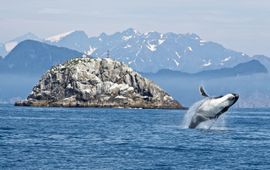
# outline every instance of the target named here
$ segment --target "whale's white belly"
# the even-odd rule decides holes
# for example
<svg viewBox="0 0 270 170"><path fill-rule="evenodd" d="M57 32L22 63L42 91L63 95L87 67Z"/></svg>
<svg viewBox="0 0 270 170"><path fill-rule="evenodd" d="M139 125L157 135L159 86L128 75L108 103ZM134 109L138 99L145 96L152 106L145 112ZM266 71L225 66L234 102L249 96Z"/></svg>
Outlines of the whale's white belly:
<svg viewBox="0 0 270 170"><path fill-rule="evenodd" d="M215 117L217 113L219 113L222 109L222 108L217 106L220 106L216 104L218 103L214 100L208 100L203 103L202 104L198 109L197 113L205 117L206 118L211 118Z"/></svg>

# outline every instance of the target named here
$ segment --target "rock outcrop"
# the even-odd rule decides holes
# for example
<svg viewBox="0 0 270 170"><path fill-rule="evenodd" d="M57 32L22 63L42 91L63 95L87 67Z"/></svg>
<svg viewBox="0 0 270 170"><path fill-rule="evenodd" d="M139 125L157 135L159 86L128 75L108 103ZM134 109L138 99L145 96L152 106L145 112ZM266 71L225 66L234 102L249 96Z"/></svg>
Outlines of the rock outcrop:
<svg viewBox="0 0 270 170"><path fill-rule="evenodd" d="M142 76L123 63L108 58L102 59L80 58L76 58L59 65L53 67L43 75L41 80L39 82L33 89L27 100L15 102L15 106L40 106L63 107L113 107L136 108L162 108L175 109L184 108L168 94L152 82Z"/></svg>

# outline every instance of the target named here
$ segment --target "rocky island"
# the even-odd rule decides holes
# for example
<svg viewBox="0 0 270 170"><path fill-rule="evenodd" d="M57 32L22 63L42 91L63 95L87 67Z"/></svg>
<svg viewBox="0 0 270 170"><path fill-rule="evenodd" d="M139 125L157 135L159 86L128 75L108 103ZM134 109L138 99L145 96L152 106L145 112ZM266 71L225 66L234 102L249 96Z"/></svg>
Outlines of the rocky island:
<svg viewBox="0 0 270 170"><path fill-rule="evenodd" d="M151 108L174 109L179 109L183 108L181 104L175 100L167 93L151 81L143 77L125 64L108 58L101 59L99 58L75 58L64 63L53 67L44 74L38 84L34 86L32 92L26 99L28 100L18 101L14 104L17 106L27 106L50 107L112 107L135 108Z"/></svg>

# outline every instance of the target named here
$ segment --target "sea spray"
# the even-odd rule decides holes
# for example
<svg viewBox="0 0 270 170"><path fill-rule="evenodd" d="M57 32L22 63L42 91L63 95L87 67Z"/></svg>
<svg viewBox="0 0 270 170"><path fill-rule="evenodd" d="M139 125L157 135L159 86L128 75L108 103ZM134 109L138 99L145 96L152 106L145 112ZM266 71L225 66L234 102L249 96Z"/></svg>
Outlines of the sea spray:
<svg viewBox="0 0 270 170"><path fill-rule="evenodd" d="M202 122L195 128L204 129L212 129L223 130L225 126L225 120L224 116L222 116L218 119L214 119L203 122ZM209 99L206 98L204 99L199 101L193 104L188 110L185 115L182 123L182 127L185 128L189 128L189 126L191 122L192 118L197 112L197 110L204 101Z"/></svg>

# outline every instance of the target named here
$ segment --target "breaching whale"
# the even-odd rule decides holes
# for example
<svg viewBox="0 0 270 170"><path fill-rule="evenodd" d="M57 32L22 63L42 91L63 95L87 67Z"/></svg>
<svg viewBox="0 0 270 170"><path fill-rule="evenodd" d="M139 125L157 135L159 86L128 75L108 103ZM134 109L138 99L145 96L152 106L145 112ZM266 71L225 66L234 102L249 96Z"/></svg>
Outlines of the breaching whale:
<svg viewBox="0 0 270 170"><path fill-rule="evenodd" d="M218 119L219 116L225 112L238 100L239 96L238 94L232 93L227 94L222 96L214 97L209 97L205 91L201 85L199 89L202 96L206 97L207 98L196 107L198 108L195 108L195 112L193 115L189 124L189 128L195 128L202 122L209 120Z"/></svg>

